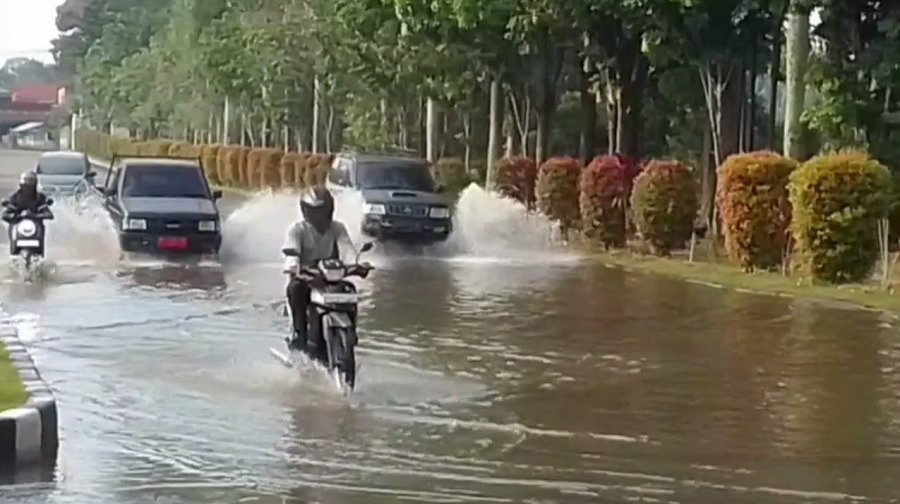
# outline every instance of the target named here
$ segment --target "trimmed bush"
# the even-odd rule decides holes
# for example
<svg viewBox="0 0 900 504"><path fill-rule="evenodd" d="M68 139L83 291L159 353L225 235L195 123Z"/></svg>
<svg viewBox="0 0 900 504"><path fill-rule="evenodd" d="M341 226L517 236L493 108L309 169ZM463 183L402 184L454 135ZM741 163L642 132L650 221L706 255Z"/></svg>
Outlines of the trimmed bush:
<svg viewBox="0 0 900 504"><path fill-rule="evenodd" d="M537 171L534 161L527 157L519 156L508 158L503 158L496 164L494 176L494 187L502 196L516 200L524 204L528 209L532 209L534 204L534 194Z"/></svg>
<svg viewBox="0 0 900 504"><path fill-rule="evenodd" d="M669 256L671 251L683 248L692 235L693 225L698 209L698 197L697 184L690 170L677 161L660 161L654 160L647 164L634 181L630 198L632 221L639 236L656 256Z"/></svg>
<svg viewBox="0 0 900 504"><path fill-rule="evenodd" d="M432 175L437 183L443 186L446 192L456 194L467 188L472 181L465 167L464 161L458 158L442 158L435 162L431 167Z"/></svg>
<svg viewBox="0 0 900 504"><path fill-rule="evenodd" d="M304 179L306 187L318 185L322 185L326 182L334 156L329 154L313 154L307 158Z"/></svg>
<svg viewBox="0 0 900 504"><path fill-rule="evenodd" d="M215 164L215 169L219 183L224 185L229 184L229 169L227 163L227 156L231 147L227 145L223 145L218 149Z"/></svg>
<svg viewBox="0 0 900 504"><path fill-rule="evenodd" d="M258 179L255 184L255 187L266 189L276 189L280 187L281 180L280 171L281 160L285 153L279 149L269 148L257 149L260 153L260 159L258 175Z"/></svg>
<svg viewBox="0 0 900 504"><path fill-rule="evenodd" d="M619 156L602 156L594 159L582 172L579 183L580 189L579 203L582 221L582 232L587 240L601 245L606 248L623 247L626 242L626 218L631 180L631 173Z"/></svg>
<svg viewBox="0 0 900 504"><path fill-rule="evenodd" d="M283 188L295 188L299 187L296 183L297 164L303 161L302 155L298 153L285 153L281 159L279 170L279 185Z"/></svg>
<svg viewBox="0 0 900 504"><path fill-rule="evenodd" d="M834 154L822 155L812 158L791 174L789 186L790 201L793 207L793 219L791 228L802 268L815 279L835 283L861 282L870 277L879 257L877 222L888 214L892 189L891 175L888 169L861 151L844 151Z"/></svg>
<svg viewBox="0 0 900 504"><path fill-rule="evenodd" d="M579 199L579 179L581 171L580 162L570 157L556 157L548 160L541 165L536 182L536 197L538 210L551 219L559 222L565 236L571 228L577 227L580 218Z"/></svg>
<svg viewBox="0 0 900 504"><path fill-rule="evenodd" d="M208 180L213 184L218 184L222 181L219 177L217 163L218 153L222 146L220 145L203 145L201 148L201 165Z"/></svg>
<svg viewBox="0 0 900 504"><path fill-rule="evenodd" d="M262 149L251 148L247 154L247 158L242 186L251 189L255 189L259 187L258 184L262 177L262 158L263 154Z"/></svg>
<svg viewBox="0 0 900 504"><path fill-rule="evenodd" d="M773 270L782 265L789 240L788 229L791 219L791 207L788 195L787 186L790 175L798 166L797 162L773 152L764 151L730 155L718 170L716 199L719 215L721 219L725 248L730 259L738 264L746 271L757 269Z"/></svg>

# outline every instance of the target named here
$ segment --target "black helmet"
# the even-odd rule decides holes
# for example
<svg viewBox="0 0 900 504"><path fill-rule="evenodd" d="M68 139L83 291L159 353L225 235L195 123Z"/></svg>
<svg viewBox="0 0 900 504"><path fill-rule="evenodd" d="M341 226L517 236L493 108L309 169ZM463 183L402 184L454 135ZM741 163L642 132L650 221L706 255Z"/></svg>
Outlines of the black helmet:
<svg viewBox="0 0 900 504"><path fill-rule="evenodd" d="M35 189L38 181L35 172L29 170L22 173L19 182L20 188L26 188Z"/></svg>
<svg viewBox="0 0 900 504"><path fill-rule="evenodd" d="M334 200L330 192L324 186L316 186L305 189L300 196L300 207L304 220L310 223L319 233L324 233L332 223L334 211Z"/></svg>

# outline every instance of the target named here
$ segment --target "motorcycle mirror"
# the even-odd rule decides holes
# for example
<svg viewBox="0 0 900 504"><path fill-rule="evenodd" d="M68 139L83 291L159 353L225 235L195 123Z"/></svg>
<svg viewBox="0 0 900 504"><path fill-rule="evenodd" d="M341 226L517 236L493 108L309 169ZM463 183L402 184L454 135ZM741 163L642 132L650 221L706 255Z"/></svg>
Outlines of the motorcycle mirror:
<svg viewBox="0 0 900 504"><path fill-rule="evenodd" d="M371 251L375 245L371 242L367 242L362 245L362 246L360 250L360 253L365 253Z"/></svg>
<svg viewBox="0 0 900 504"><path fill-rule="evenodd" d="M9 201L7 200L2 200L2 202L0 202L0 206L4 207L4 208L9 206Z"/></svg>
<svg viewBox="0 0 900 504"><path fill-rule="evenodd" d="M54 204L54 201L52 197L48 197L46 201L46 205L49 206Z"/></svg>
<svg viewBox="0 0 900 504"><path fill-rule="evenodd" d="M299 254L297 250L293 248L283 248L282 251L283 255L290 257L299 257Z"/></svg>

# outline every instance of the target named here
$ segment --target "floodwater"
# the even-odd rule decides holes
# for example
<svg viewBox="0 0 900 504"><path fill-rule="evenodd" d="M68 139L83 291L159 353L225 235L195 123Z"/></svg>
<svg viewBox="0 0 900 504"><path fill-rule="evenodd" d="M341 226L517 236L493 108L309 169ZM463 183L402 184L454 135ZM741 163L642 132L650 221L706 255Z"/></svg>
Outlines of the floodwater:
<svg viewBox="0 0 900 504"><path fill-rule="evenodd" d="M120 261L99 213L59 206L50 249L57 267L44 281L28 285L10 274L0 288L7 323L16 324L59 402L63 442L56 470L22 473L0 490L0 503L239 503L521 502L534 503L661 502L696 503L897 502L900 448L898 342L894 318L867 312L835 309L607 269L547 245L549 226L473 188L461 196L458 237L449 245L413 256L381 251L371 256L379 270L359 285L363 293L359 388L350 399L341 397L324 378L285 369L267 354L269 346L280 346L286 322L276 308L283 286L278 253L283 226L297 215L292 197L266 195L237 208L226 223L227 242L221 265L185 266L149 261ZM341 215L352 229L353 214Z"/></svg>

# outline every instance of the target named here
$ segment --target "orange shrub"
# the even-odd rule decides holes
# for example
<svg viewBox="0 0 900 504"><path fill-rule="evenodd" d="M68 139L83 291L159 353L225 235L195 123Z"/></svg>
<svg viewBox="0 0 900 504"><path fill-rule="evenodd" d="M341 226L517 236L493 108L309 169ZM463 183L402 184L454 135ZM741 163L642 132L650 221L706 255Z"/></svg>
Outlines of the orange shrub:
<svg viewBox="0 0 900 504"><path fill-rule="evenodd" d="M578 187L581 168L578 161L570 157L556 157L548 160L541 165L536 182L536 197L538 209L545 215L553 220L559 221L564 235L570 229L577 226L580 216Z"/></svg>
<svg viewBox="0 0 900 504"><path fill-rule="evenodd" d="M226 185L230 184L228 163L227 165L228 152L234 147L228 145L222 145L217 153L215 167L218 179L220 184Z"/></svg>
<svg viewBox="0 0 900 504"><path fill-rule="evenodd" d="M329 173L334 156L331 154L312 154L307 160L305 174L305 186L323 185L326 181Z"/></svg>
<svg viewBox="0 0 900 504"><path fill-rule="evenodd" d="M497 163L494 173L494 187L502 196L514 199L526 205L529 209L533 208L537 169L533 160L523 156L515 156L510 158L503 158Z"/></svg>
<svg viewBox="0 0 900 504"><path fill-rule="evenodd" d="M721 220L726 251L729 257L747 271L758 269L772 270L782 265L788 240L788 230L792 213L787 187L790 175L798 166L797 162L773 152L763 151L730 155L719 168L716 196L716 203Z"/></svg>
<svg viewBox="0 0 900 504"><path fill-rule="evenodd" d="M602 156L594 159L582 172L580 179L580 195L579 199L582 222L582 232L587 240L601 245L606 248L623 247L626 242L626 217L632 173L619 156Z"/></svg>

